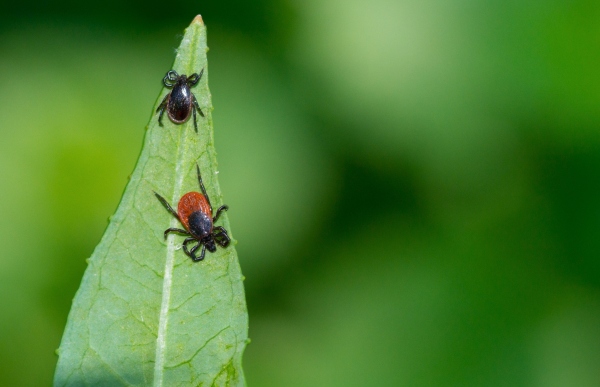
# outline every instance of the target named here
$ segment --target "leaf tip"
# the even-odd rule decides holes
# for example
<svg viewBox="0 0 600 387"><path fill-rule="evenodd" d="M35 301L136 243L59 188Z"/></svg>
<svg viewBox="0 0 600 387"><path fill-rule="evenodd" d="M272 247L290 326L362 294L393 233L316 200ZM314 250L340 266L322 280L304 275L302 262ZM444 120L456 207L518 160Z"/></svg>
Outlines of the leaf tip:
<svg viewBox="0 0 600 387"><path fill-rule="evenodd" d="M192 24L197 23L201 25L204 25L204 23L201 15L199 14L193 19Z"/></svg>

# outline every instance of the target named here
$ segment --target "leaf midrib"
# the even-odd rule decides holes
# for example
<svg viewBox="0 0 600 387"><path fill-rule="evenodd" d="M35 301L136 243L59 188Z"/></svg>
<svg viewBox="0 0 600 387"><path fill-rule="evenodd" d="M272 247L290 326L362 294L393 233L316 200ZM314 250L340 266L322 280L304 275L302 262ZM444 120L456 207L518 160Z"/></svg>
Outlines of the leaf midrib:
<svg viewBox="0 0 600 387"><path fill-rule="evenodd" d="M166 348L166 342L168 319L169 315L174 263L176 248L175 239L174 235L170 235L167 240L167 248L163 284L163 290L159 318L159 327L157 337L154 376L154 387L161 387L163 383L163 376ZM185 173L182 161L187 153L189 141L186 141L187 134L190 129L190 120L180 127L164 130L179 130L180 132L178 147L178 151L175 168L175 174L176 178L170 203L177 203L182 194L183 180L187 173ZM170 227L179 227L178 220L172 216L170 223ZM198 39L192 39L193 44L191 53L197 52ZM192 53L191 58L191 63L195 57Z"/></svg>
<svg viewBox="0 0 600 387"><path fill-rule="evenodd" d="M164 274L163 281L163 287L159 319L159 327L157 337L154 376L154 387L162 387L165 354L166 352L166 340L168 319L170 304L175 251L176 247L173 234L167 240L167 244ZM183 183L182 160L186 150L185 143L185 131L188 125L187 124L182 128L176 128L181 131L178 147L178 152L175 170L176 180L173 189L173 194L171 198L171 203L176 203L181 195ZM177 219L173 217L170 222L170 227L178 227Z"/></svg>

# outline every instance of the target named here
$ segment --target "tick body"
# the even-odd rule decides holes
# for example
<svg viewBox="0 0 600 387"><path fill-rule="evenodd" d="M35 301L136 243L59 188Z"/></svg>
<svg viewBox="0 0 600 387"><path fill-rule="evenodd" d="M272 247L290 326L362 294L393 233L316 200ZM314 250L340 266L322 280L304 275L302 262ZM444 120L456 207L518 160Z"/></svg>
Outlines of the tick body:
<svg viewBox="0 0 600 387"><path fill-rule="evenodd" d="M198 104L196 99L190 88L194 86L198 83L202 76L204 68L199 74L195 73L188 77L184 74L180 75L174 70L169 71L163 79L163 83L167 88L172 89L164 98L156 111L159 115L158 121L160 126L162 126L162 119L165 109L169 118L173 123L180 124L186 122L192 114L193 116L195 131L198 133L196 115L196 110L203 118L204 115Z"/></svg>
<svg viewBox="0 0 600 387"><path fill-rule="evenodd" d="M228 206L224 205L218 208L213 218L213 209L201 178L199 167L197 165L197 173L199 183L202 193L196 192L188 192L179 200L177 213L164 198L155 192L156 196L159 200L171 214L179 220L185 229L171 228L165 230L164 234L165 240L170 232L180 233L189 236L183 242L182 246L185 253L195 262L200 261L204 259L206 248L211 252L216 252L216 244L226 248L230 244L230 239L226 230L221 226L214 226L222 211L228 210ZM193 242L198 243L193 247L188 250L187 245ZM201 246L201 251L200 256L196 256L196 252Z"/></svg>

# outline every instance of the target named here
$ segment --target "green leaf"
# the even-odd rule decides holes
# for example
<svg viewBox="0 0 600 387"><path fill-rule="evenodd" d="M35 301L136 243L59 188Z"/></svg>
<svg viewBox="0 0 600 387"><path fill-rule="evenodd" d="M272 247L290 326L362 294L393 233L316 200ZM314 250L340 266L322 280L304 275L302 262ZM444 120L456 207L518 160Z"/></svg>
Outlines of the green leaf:
<svg viewBox="0 0 600 387"><path fill-rule="evenodd" d="M241 364L241 357L247 341L248 320L241 273L233 243L212 253L207 252L205 260L194 264L181 250L182 236L171 234L165 242L162 234L167 227L182 227L154 196L153 191L163 195L174 207L185 192L199 191L195 168L198 163L210 199L215 208L223 203L217 179L218 172L212 132L212 106L208 83L206 28L198 15L187 29L177 53L173 69L182 74L198 73L204 68L203 78L192 89L206 117L197 116L199 133L195 133L192 118L183 125L175 125L165 116L161 128L154 113L151 117L141 154L122 199L100 243L94 251L72 306L59 350L59 356L54 382L54 386L123 385L184 386L239 386L245 384ZM225 212L217 223L231 231ZM154 110L169 90L163 89L155 105Z"/></svg>

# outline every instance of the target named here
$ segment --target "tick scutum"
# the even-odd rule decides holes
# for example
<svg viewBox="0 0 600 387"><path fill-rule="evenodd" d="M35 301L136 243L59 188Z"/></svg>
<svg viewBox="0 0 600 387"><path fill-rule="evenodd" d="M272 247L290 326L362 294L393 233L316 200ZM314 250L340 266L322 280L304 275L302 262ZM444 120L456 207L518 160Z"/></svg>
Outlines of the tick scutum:
<svg viewBox="0 0 600 387"><path fill-rule="evenodd" d="M196 211L191 214L188 218L189 231L195 236L200 238L204 238L212 233L213 225L213 220L209 215L202 211Z"/></svg>

